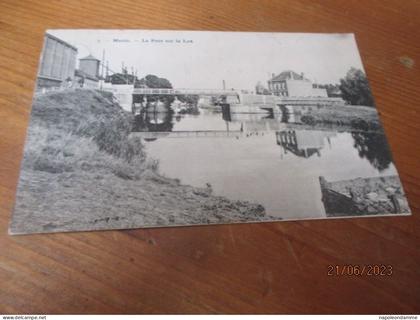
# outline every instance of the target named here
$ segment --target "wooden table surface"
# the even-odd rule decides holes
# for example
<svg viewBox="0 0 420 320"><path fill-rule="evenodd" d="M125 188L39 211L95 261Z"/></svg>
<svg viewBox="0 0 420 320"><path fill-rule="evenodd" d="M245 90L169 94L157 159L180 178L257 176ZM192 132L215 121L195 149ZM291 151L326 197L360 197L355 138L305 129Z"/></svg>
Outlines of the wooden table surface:
<svg viewBox="0 0 420 320"><path fill-rule="evenodd" d="M349 1L258 1L127 1L102 0L96 1L32 1L0 0L0 306L0 313L354 313L420 313L420 89L420 1ZM19 236L8 236L7 231L12 209L44 30L48 28L119 28L312 32L355 32L372 88L413 213L411 217L390 217L192 227ZM328 265L348 265L392 264L393 276L327 276Z"/></svg>

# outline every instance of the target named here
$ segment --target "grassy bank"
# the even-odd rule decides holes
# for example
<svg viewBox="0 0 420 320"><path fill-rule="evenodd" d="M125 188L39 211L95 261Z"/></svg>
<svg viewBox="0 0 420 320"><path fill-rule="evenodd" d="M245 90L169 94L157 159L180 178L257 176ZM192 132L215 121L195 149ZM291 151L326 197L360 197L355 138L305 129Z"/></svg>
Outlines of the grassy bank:
<svg viewBox="0 0 420 320"><path fill-rule="evenodd" d="M348 105L344 106L334 106L322 108L315 108L304 115L301 118L302 123L306 125L316 126L316 125L360 130L373 131L381 131L382 129L376 109L372 107L360 106L353 106Z"/></svg>
<svg viewBox="0 0 420 320"><path fill-rule="evenodd" d="M263 206L243 201L233 201L212 194L211 188L197 188L183 185L176 179L170 179L159 174L158 162L148 158L143 144L140 138L130 136L134 116L125 112L113 99L111 94L97 91L81 90L47 93L35 98L27 139L19 184L13 221L10 228L12 233L65 231L74 229L81 230L127 228L150 226L236 222L267 219Z"/></svg>

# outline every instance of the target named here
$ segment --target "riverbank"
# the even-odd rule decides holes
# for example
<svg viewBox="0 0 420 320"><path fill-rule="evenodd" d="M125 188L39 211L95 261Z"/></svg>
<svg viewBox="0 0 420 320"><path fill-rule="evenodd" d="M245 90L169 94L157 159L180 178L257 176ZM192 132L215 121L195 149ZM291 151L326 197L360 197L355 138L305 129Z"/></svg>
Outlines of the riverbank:
<svg viewBox="0 0 420 320"><path fill-rule="evenodd" d="M159 174L158 162L148 158L140 137L130 136L134 118L118 105L111 94L98 91L76 89L60 92L53 92L35 97L32 112L16 199L15 211L10 229L11 233L55 232L60 231L132 228L141 227L238 222L271 220L261 205L243 201L235 201L212 194L211 186L200 188L182 185L179 180L165 177Z"/></svg>
<svg viewBox="0 0 420 320"><path fill-rule="evenodd" d="M410 214L410 209L399 179L397 175L392 176L361 178L328 182L323 176L319 177L322 194L322 200L328 217L349 216L377 215L394 214Z"/></svg>
<svg viewBox="0 0 420 320"><path fill-rule="evenodd" d="M371 131L383 131L377 111L374 107L345 105L344 106L331 106L320 108L314 108L306 112L300 117L302 124L312 126L317 126L340 129Z"/></svg>

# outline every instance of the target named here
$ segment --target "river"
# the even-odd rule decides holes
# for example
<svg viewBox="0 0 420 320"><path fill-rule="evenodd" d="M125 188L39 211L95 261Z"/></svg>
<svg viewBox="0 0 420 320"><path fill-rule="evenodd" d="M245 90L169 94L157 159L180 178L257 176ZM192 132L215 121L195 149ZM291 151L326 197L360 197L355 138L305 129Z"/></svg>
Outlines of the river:
<svg viewBox="0 0 420 320"><path fill-rule="evenodd" d="M368 177L386 176L397 174L384 135L376 133L326 131L317 129L301 129L291 128L283 119L261 114L232 114L228 116L210 110L200 110L198 114L173 115L169 113L149 114L138 116L136 131L144 132L148 157L159 160L159 172L166 176L179 179L184 184L200 187L210 184L214 194L224 196L231 199L246 200L262 204L270 215L284 219L318 218L325 217L319 181L320 175L329 181Z"/></svg>

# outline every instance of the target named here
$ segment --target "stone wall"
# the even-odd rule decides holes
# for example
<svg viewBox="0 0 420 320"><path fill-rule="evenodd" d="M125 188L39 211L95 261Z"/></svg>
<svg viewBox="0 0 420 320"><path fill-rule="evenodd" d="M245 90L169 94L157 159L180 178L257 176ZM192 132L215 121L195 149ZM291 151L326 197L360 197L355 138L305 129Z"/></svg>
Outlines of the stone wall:
<svg viewBox="0 0 420 320"><path fill-rule="evenodd" d="M397 175L394 176L363 178L356 178L356 179L327 182L323 176L319 177L322 194L322 199L327 216L369 215L375 214L406 213L411 213L401 184Z"/></svg>

